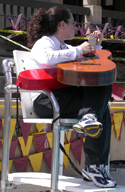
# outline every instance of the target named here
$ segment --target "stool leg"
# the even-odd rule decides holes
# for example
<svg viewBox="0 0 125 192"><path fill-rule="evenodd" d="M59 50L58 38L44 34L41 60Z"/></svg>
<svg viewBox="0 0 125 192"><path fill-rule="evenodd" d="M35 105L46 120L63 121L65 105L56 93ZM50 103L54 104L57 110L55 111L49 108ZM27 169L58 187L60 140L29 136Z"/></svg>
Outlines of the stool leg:
<svg viewBox="0 0 125 192"><path fill-rule="evenodd" d="M58 192L58 181L59 165L59 154L60 146L59 148L60 140L60 133L59 124L57 121L55 124L54 122L53 129L53 145L52 152L53 150L52 155L52 166L51 181L51 192Z"/></svg>
<svg viewBox="0 0 125 192"><path fill-rule="evenodd" d="M59 156L60 154L59 159L59 175L63 175L63 164L64 154L61 150L60 148ZM60 133L60 142L64 148L64 146L65 132L65 131L66 130L61 130Z"/></svg>
<svg viewBox="0 0 125 192"><path fill-rule="evenodd" d="M106 165L107 172L110 176L110 155L109 153L108 163L107 167Z"/></svg>
<svg viewBox="0 0 125 192"><path fill-rule="evenodd" d="M5 100L4 117L4 128L3 143L3 147L2 164L2 168L1 185L1 192L6 192L8 191L7 188L6 184L8 183L8 179L9 167L9 154L10 138L10 130L11 114L11 100L12 94L10 93L5 93Z"/></svg>
<svg viewBox="0 0 125 192"><path fill-rule="evenodd" d="M13 64L14 66L14 60L12 59L4 59L2 63L4 75L5 77L5 86L6 84L5 91L5 98L4 115L4 125L3 142L3 147L2 162L2 166L1 183L1 192L7 192L8 190L9 183L8 182L9 164L9 156L10 138L10 132L11 114L11 106L12 94L11 90L12 82L11 68Z"/></svg>
<svg viewBox="0 0 125 192"><path fill-rule="evenodd" d="M53 124L53 139L52 156L52 162L51 179L51 192L58 192L58 183L59 167L59 159L60 143L60 132L59 119L56 118L58 118L60 114L60 110L59 105L54 95L51 91L47 90L46 93L49 97L51 100L53 108L53 119L57 119Z"/></svg>

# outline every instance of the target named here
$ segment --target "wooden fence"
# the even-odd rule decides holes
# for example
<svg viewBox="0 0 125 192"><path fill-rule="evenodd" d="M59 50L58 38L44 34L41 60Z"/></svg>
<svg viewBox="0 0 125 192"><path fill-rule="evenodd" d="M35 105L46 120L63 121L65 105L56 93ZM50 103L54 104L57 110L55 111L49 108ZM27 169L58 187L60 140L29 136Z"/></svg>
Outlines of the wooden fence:
<svg viewBox="0 0 125 192"><path fill-rule="evenodd" d="M109 23L110 26L115 27L119 27L117 26L122 25L125 29L125 12L114 11L108 10L103 9L102 12L102 23L104 24L105 23Z"/></svg>
<svg viewBox="0 0 125 192"><path fill-rule="evenodd" d="M37 9L41 7L48 9L53 6L56 5L66 6L66 7L70 9L74 16L76 22L84 23L84 21L85 15L89 16L90 12L90 9L86 7L82 7L78 6L61 4L54 3L44 2L40 0L0 0L0 29L12 28L12 23L15 28L15 30L24 30L27 28L27 24L30 18ZM123 12L114 11L102 9L102 24L109 23L109 26L117 28L121 24L124 29L125 27L125 13ZM20 21L19 23L17 22Z"/></svg>
<svg viewBox="0 0 125 192"><path fill-rule="evenodd" d="M17 20L17 16L20 14L22 14L22 25L28 21L29 19L38 8L42 7L46 9L48 9L53 6L56 5L66 6L66 7L70 9L74 16L75 20L76 21L80 22L84 22L84 16L90 14L90 12L89 8L82 7L78 6L68 5L53 3L43 2L39 0L4 0L4 3L3 0L0 0L0 29L4 29L12 26L10 22L12 18L15 23ZM26 25L25 26L26 28Z"/></svg>

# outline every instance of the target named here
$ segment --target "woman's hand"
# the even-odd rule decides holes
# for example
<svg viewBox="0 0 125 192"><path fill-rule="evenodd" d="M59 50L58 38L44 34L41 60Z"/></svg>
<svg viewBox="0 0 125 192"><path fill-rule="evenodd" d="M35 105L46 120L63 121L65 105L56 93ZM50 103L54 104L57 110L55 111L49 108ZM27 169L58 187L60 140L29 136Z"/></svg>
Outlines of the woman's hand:
<svg viewBox="0 0 125 192"><path fill-rule="evenodd" d="M103 39L103 35L100 30L96 30L98 31L94 31L93 34L94 35L96 35L97 36L96 45L101 45L102 39Z"/></svg>
<svg viewBox="0 0 125 192"><path fill-rule="evenodd" d="M95 50L96 52L95 48L94 48L89 44L91 43L88 43L87 41L85 42L80 45L83 51L83 55L85 55L89 53L95 54Z"/></svg>

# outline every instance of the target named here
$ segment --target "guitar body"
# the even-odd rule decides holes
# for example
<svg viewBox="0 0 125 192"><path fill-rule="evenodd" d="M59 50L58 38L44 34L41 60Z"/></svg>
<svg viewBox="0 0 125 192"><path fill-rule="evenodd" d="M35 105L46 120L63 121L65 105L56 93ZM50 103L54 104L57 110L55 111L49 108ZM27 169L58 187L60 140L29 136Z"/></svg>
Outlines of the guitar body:
<svg viewBox="0 0 125 192"><path fill-rule="evenodd" d="M75 61L71 62L63 63L58 64L57 79L60 82L64 84L72 85L77 86L101 86L113 84L116 78L116 67L115 63L110 60L111 56L111 52L106 50L101 50L97 49L96 52L95 56L91 58L89 57L87 57L79 58L79 61Z"/></svg>

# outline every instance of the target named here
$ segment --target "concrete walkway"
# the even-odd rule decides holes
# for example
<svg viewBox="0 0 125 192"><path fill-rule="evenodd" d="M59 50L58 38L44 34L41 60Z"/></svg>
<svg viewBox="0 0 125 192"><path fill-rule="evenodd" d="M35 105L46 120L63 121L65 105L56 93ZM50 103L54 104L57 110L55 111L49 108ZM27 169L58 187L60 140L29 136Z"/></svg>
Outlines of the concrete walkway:
<svg viewBox="0 0 125 192"><path fill-rule="evenodd" d="M16 184L23 183L27 185L22 185L16 187L16 185L12 188L7 191L10 192L31 192L29 191L35 192L48 191L51 185L51 174L45 173L38 173L31 172L27 173L15 173L9 174L9 181L13 181ZM63 176L59 176L59 181L58 185L59 191L63 191L80 192L125 192L125 186L119 186L119 185L115 188L100 188L95 186L93 182L87 182L80 178L70 177ZM29 186L28 184L32 183ZM2 192L4 192L3 190Z"/></svg>

